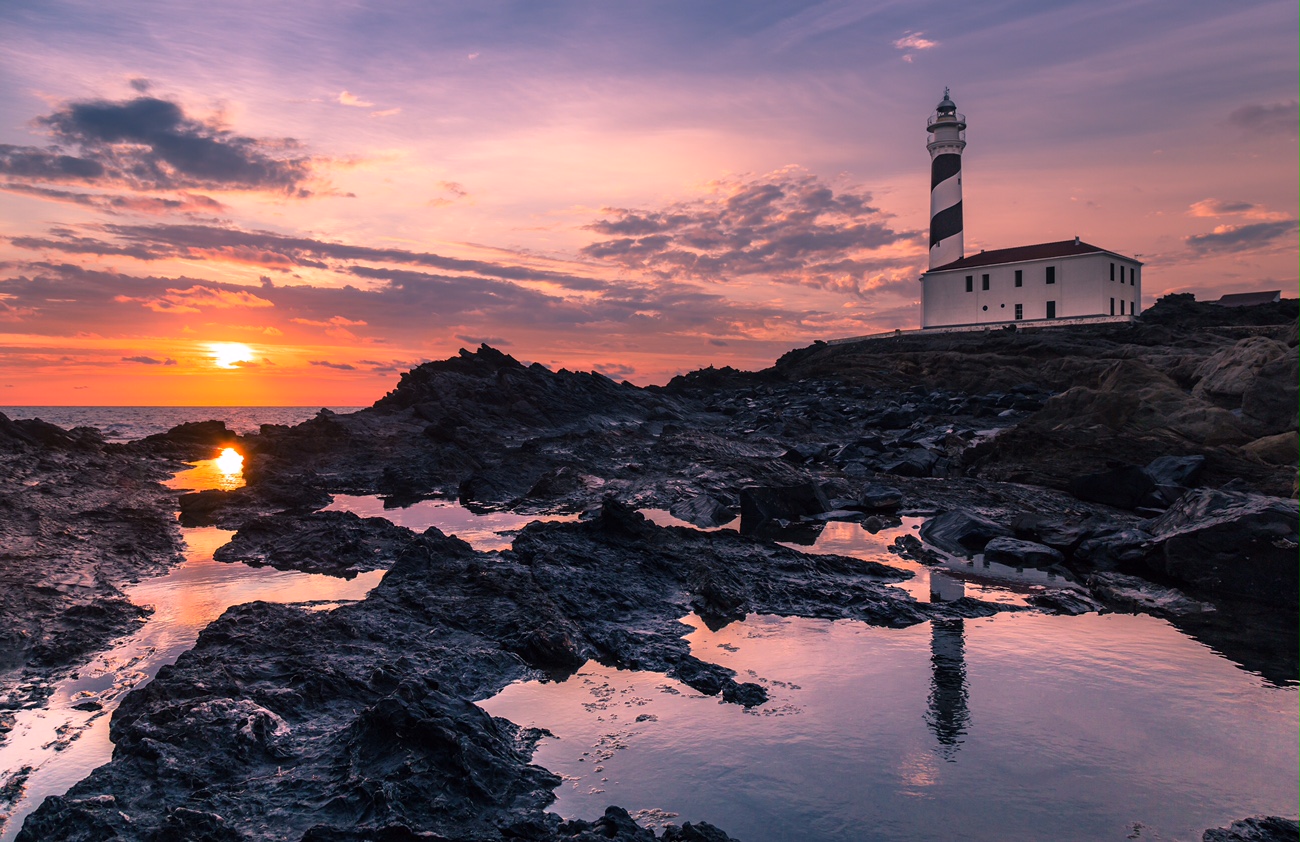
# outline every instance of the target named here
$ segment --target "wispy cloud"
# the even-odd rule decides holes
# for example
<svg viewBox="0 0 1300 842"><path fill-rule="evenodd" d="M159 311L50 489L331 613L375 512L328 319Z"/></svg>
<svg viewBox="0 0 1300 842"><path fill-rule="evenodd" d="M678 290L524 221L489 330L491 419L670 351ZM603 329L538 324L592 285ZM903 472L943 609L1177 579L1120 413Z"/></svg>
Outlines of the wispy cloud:
<svg viewBox="0 0 1300 842"><path fill-rule="evenodd" d="M224 309L237 308L265 308L274 307L273 303L246 290L226 289L195 285L185 289L167 289L164 295L151 298L136 298L120 295L113 299L120 303L138 302L147 308L156 312L177 313L198 313L204 308Z"/></svg>
<svg viewBox="0 0 1300 842"><path fill-rule="evenodd" d="M896 49L904 52L902 60L911 63L916 52L933 49L938 46L938 42L924 37L924 33L908 31L901 37L892 43Z"/></svg>
<svg viewBox="0 0 1300 842"><path fill-rule="evenodd" d="M1252 219L1276 221L1287 219L1288 215L1282 212L1270 211L1261 205L1242 201L1236 201L1208 198L1189 205L1188 216L1203 218L1215 218L1227 216L1241 216L1247 219Z"/></svg>
<svg viewBox="0 0 1300 842"><path fill-rule="evenodd" d="M1228 115L1228 122L1242 129L1255 132L1268 132L1294 138L1300 133L1300 102L1292 101L1280 103L1252 103L1236 109Z"/></svg>
<svg viewBox="0 0 1300 842"><path fill-rule="evenodd" d="M337 97L337 102L346 106L362 108L369 108L374 107L374 103L362 99L346 90L342 90Z"/></svg>
<svg viewBox="0 0 1300 842"><path fill-rule="evenodd" d="M1297 230L1297 220L1287 220L1241 225L1220 225L1210 233L1188 236L1185 241L1194 250L1202 253L1211 252L1243 251L1267 245L1287 235L1294 235Z"/></svg>
<svg viewBox="0 0 1300 842"><path fill-rule="evenodd" d="M122 362L132 362L146 365L177 366L177 361L171 358L159 359L142 355L140 356L134 356L122 357Z"/></svg>

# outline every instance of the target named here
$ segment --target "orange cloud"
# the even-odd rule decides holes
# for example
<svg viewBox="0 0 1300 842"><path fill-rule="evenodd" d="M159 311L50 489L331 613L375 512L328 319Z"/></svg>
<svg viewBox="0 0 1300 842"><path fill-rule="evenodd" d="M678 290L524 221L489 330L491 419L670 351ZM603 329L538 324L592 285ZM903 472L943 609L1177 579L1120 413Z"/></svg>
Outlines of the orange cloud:
<svg viewBox="0 0 1300 842"><path fill-rule="evenodd" d="M171 313L198 313L203 308L226 309L243 307L250 308L265 308L274 307L273 303L250 292L215 289L199 285L195 285L183 290L175 289L167 289L165 295L154 298L136 298L119 295L113 299L120 303L138 302L147 308L156 312Z"/></svg>

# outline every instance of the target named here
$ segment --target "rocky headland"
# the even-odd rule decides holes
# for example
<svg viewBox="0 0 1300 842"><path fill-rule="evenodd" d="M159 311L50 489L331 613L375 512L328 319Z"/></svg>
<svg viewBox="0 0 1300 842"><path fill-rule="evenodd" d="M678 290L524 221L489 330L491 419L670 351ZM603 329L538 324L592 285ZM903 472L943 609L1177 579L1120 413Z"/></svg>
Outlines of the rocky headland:
<svg viewBox="0 0 1300 842"><path fill-rule="evenodd" d="M560 779L528 761L539 734L491 717L473 704L521 677L564 678L590 659L619 668L661 671L699 691L748 708L765 704L765 690L691 654L680 618L692 611L715 629L751 613L850 619L892 627L1013 610L1153 612L1279 685L1297 679L1296 301L1229 310L1170 295L1130 325L891 338L794 350L763 372L703 369L651 388L520 362L487 346L414 369L369 409L237 437L218 422L191 424L127 445L107 445L92 431L0 419L5 543L0 553L4 706L38 706L47 687L141 618L118 588L176 563L180 523L238 530L217 559L344 576L387 567L383 583L364 600L324 612L258 602L232 608L150 684L128 696L112 716L113 761L30 815L18 839L344 840L728 840L724 830L689 821L656 837L614 806L598 822L564 821L545 810ZM1075 587L1032 597L1025 608L972 600L919 603L893 585L911 574L886 565L789 549L830 520L886 521L901 514L927 518L919 537L903 536L890 551L919 562L974 556L1054 571ZM503 552L483 553L432 528L420 535L382 519L322 510L334 494L379 494L396 503L454 497L470 509L585 513L578 523L532 523ZM246 454L245 488L176 495L157 483L183 459L209 458L224 445ZM1295 822L1263 817L1205 833L1207 838L1295 839ZM664 509L702 528L738 521L739 532L654 526L636 509Z"/></svg>

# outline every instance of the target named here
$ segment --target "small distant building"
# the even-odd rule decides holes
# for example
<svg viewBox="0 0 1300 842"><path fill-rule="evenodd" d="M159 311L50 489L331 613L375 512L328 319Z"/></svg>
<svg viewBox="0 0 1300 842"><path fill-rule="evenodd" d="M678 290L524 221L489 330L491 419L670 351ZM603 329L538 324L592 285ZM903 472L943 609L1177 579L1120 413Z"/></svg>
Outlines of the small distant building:
<svg viewBox="0 0 1300 842"><path fill-rule="evenodd" d="M1226 294L1213 303L1225 307L1240 307L1279 302L1281 298L1281 290L1267 291L1244 293Z"/></svg>
<svg viewBox="0 0 1300 842"><path fill-rule="evenodd" d="M927 130L934 138L926 144L932 158L930 248L930 268L922 277L922 328L971 326L1067 319L1082 322L1127 320L1138 312L1141 299L1141 261L1075 239L964 255L961 161L965 146L966 123L945 89L944 97L927 123Z"/></svg>

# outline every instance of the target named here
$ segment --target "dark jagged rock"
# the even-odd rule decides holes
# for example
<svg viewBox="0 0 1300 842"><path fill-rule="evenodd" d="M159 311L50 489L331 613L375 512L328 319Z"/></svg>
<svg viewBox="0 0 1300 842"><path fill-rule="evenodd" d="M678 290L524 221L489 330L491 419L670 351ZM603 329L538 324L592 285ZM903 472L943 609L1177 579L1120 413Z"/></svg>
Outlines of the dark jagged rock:
<svg viewBox="0 0 1300 842"><path fill-rule="evenodd" d="M1003 526L980 516L964 511L952 511L940 515L925 522L920 529L921 537L927 542L953 555L966 556L981 552L992 538L1011 537L1011 531Z"/></svg>
<svg viewBox="0 0 1300 842"><path fill-rule="evenodd" d="M1141 468L1130 465L1120 465L1101 472L1084 474L1069 480L1068 490L1080 499L1128 510L1136 509L1155 489L1157 483Z"/></svg>
<svg viewBox="0 0 1300 842"><path fill-rule="evenodd" d="M904 494L901 490L891 486L870 484L861 489L857 496L861 506L865 509L874 511L885 510L891 511L897 509L901 504L904 498Z"/></svg>
<svg viewBox="0 0 1300 842"><path fill-rule="evenodd" d="M1300 826L1296 821L1275 816L1253 817L1234 822L1227 828L1218 828L1206 830L1202 837L1202 842L1296 842L1300 837Z"/></svg>
<svg viewBox="0 0 1300 842"><path fill-rule="evenodd" d="M669 509L671 515L703 528L711 528L728 523L735 519L736 514L728 505L709 494L699 494L675 504Z"/></svg>
<svg viewBox="0 0 1300 842"><path fill-rule="evenodd" d="M0 452L8 451L40 450L93 452L103 449L104 441L99 431L92 428L82 427L67 430L39 419L26 419L12 420L0 412Z"/></svg>
<svg viewBox="0 0 1300 842"><path fill-rule="evenodd" d="M215 560L329 575L350 579L361 572L387 568L413 538L412 533L381 518L362 518L350 512L322 511L300 516L282 514L259 517L245 522L229 543L217 549L214 555Z"/></svg>
<svg viewBox="0 0 1300 842"><path fill-rule="evenodd" d="M995 537L988 541L983 550L985 560L1017 567L1050 567L1064 562L1064 555L1058 550L1046 545L1009 537Z"/></svg>
<svg viewBox="0 0 1300 842"><path fill-rule="evenodd" d="M1035 607L1049 613L1072 616L1098 612L1105 608L1104 604L1082 591L1071 588L1057 588L1029 596L1026 602Z"/></svg>
<svg viewBox="0 0 1300 842"><path fill-rule="evenodd" d="M1153 583L1135 576L1112 572L1102 572L1088 576L1087 583L1090 589L1112 607L1132 611L1138 610L1163 616L1182 616L1190 614L1198 614L1215 610L1212 605L1192 599L1178 590Z"/></svg>
<svg viewBox="0 0 1300 842"><path fill-rule="evenodd" d="M1180 487L1186 489L1195 487L1204 468L1206 460L1203 455L1179 456L1170 455L1155 458L1143 469L1156 485Z"/></svg>
<svg viewBox="0 0 1300 842"><path fill-rule="evenodd" d="M811 482L802 485L783 487L760 487L754 486L743 488L740 493L741 531L749 533L771 520L794 521L806 516L815 515L830 510L829 500L818 483Z"/></svg>
<svg viewBox="0 0 1300 842"><path fill-rule="evenodd" d="M885 473L911 477L927 477L931 475L940 458L938 454L926 448L912 448L904 452L899 458L887 462L882 466Z"/></svg>
<svg viewBox="0 0 1300 842"><path fill-rule="evenodd" d="M106 647L110 641L133 630L150 613L126 600L122 589L126 583L164 572L180 560L180 542L173 515L174 495L157 483L170 474L164 461L129 457L118 449L103 447L96 431L84 428L67 432L45 422L13 421L0 415L0 742L9 731L14 711L43 703L56 681Z"/></svg>
<svg viewBox="0 0 1300 842"><path fill-rule="evenodd" d="M1110 527L1093 534L1081 542L1073 553L1071 560L1075 567L1090 570L1112 571L1120 568L1135 569L1144 561L1152 546L1152 535L1140 529Z"/></svg>
<svg viewBox="0 0 1300 842"><path fill-rule="evenodd" d="M145 452L177 459L195 460L215 457L222 448L241 445L241 437L227 428L224 421L210 420L197 422L185 422L164 433L155 434L124 446L132 452Z"/></svg>
<svg viewBox="0 0 1300 842"><path fill-rule="evenodd" d="M1296 561L1300 537L1296 536L1300 513L1294 500L1208 489L1189 492L1161 516L1149 522L1148 528L1159 549L1148 557L1148 564L1155 572L1204 593L1248 597L1270 605L1295 609L1300 591L1300 578Z"/></svg>

